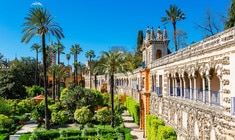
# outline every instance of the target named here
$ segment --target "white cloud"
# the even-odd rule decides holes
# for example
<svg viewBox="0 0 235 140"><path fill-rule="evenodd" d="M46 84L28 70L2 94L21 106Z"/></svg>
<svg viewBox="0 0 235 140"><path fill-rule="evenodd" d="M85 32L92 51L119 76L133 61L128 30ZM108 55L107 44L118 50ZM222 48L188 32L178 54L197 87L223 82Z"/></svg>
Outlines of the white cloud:
<svg viewBox="0 0 235 140"><path fill-rule="evenodd" d="M33 6L44 6L39 2L34 2L30 5Z"/></svg>

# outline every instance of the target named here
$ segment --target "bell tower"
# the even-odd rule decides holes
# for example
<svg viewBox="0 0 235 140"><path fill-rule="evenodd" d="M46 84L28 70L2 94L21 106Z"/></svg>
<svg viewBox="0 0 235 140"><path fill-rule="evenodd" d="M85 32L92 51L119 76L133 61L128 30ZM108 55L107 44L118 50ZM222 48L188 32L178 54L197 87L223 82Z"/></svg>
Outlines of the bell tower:
<svg viewBox="0 0 235 140"><path fill-rule="evenodd" d="M142 48L142 55L143 53L142 60L142 68L148 67L153 61L162 57L168 54L168 47L170 40L168 39L166 27L162 32L159 26L155 32L153 26L150 31L149 27L147 27L146 31L146 36L143 41Z"/></svg>
<svg viewBox="0 0 235 140"><path fill-rule="evenodd" d="M146 33L146 37L143 41L142 48L142 55L143 53L142 60L142 68L140 71L140 89L139 96L140 102L139 100L140 106L140 129L145 131L146 133L146 116L150 114L150 95L151 97L150 90L150 73L151 63L160 58L168 54L168 49L169 39L167 39L167 32L165 27L163 31L162 32L159 26L156 32L152 26L151 31L147 26Z"/></svg>

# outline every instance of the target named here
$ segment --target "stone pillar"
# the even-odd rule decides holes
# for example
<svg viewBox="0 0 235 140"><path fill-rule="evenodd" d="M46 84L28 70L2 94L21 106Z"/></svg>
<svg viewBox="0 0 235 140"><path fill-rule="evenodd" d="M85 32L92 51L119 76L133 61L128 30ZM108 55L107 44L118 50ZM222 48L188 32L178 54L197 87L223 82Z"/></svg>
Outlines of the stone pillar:
<svg viewBox="0 0 235 140"><path fill-rule="evenodd" d="M187 77L182 77L183 81L183 88L184 94L184 98L186 98L186 85L185 78Z"/></svg>
<svg viewBox="0 0 235 140"><path fill-rule="evenodd" d="M210 78L211 77L207 76L208 84L208 94L207 92L208 96L208 102L210 106L211 104L211 99L212 101L211 92L210 82Z"/></svg>
<svg viewBox="0 0 235 140"><path fill-rule="evenodd" d="M196 89L196 77L193 77L194 83L194 88L193 86L194 90L194 99L196 102L198 98L197 94L198 96Z"/></svg>
<svg viewBox="0 0 235 140"><path fill-rule="evenodd" d="M222 84L223 86L222 82L222 78L220 76L219 80L220 78L220 89L219 90L220 94L219 92L220 100L220 106L224 105L223 104L223 97Z"/></svg>
<svg viewBox="0 0 235 140"><path fill-rule="evenodd" d="M204 103L206 103L205 88L205 79L202 75L202 91L203 89L202 94L203 94L202 101Z"/></svg>
<svg viewBox="0 0 235 140"><path fill-rule="evenodd" d="M190 88L189 86L190 90L190 99L193 99L192 94L192 88L193 90L192 85L192 80L190 76L189 79L189 84Z"/></svg>
<svg viewBox="0 0 235 140"><path fill-rule="evenodd" d="M174 78L174 91L176 97L177 95L177 78Z"/></svg>
<svg viewBox="0 0 235 140"><path fill-rule="evenodd" d="M173 96L175 96L175 78L172 78L172 86Z"/></svg>
<svg viewBox="0 0 235 140"><path fill-rule="evenodd" d="M182 79L180 78L179 77L180 81L180 86L179 84L180 92L180 97L182 97Z"/></svg>
<svg viewBox="0 0 235 140"><path fill-rule="evenodd" d="M171 97L170 93L171 94L170 92L171 84L170 85L171 81L171 77L167 77L168 79L168 91L169 95L168 96L170 95Z"/></svg>

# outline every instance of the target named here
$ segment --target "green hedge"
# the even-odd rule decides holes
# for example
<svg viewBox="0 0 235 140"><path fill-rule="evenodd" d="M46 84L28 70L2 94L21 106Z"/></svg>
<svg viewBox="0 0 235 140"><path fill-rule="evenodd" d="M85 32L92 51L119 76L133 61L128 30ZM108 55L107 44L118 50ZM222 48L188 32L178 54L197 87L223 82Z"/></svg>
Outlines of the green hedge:
<svg viewBox="0 0 235 140"><path fill-rule="evenodd" d="M152 115L148 115L147 118L146 126L147 132L147 136L148 140L176 140L177 138L176 132L175 132L173 128L169 126L165 126L165 123L160 119L156 116Z"/></svg>
<svg viewBox="0 0 235 140"><path fill-rule="evenodd" d="M138 103L132 98L128 96L127 95L125 104L129 113L133 118L135 123L139 125L140 117L140 104Z"/></svg>
<svg viewBox="0 0 235 140"><path fill-rule="evenodd" d="M177 137L176 133L172 127L168 126L159 126L158 128L157 139L160 140L176 140L177 138Z"/></svg>
<svg viewBox="0 0 235 140"><path fill-rule="evenodd" d="M30 133L25 133L20 136L18 140L28 140L31 135L31 131Z"/></svg>
<svg viewBox="0 0 235 140"><path fill-rule="evenodd" d="M9 138L9 134L0 134L0 140L8 140Z"/></svg>
<svg viewBox="0 0 235 140"><path fill-rule="evenodd" d="M100 140L98 139L105 140L111 140L109 139L118 140L120 134L125 137L123 138L126 140L133 140L129 129L121 127L119 129L119 127L115 129L105 128L107 129L96 128L88 130L87 131L87 136L82 136L82 130L63 129L42 131L36 131L32 133L24 134L21 135L19 139L20 140L29 140L30 137L34 135L35 137L36 135L36 139L41 140L49 140L53 139L58 140L82 140L95 139ZM60 135L61 131L64 131L65 135L65 137L61 137ZM97 132L98 130L100 135L97 135Z"/></svg>

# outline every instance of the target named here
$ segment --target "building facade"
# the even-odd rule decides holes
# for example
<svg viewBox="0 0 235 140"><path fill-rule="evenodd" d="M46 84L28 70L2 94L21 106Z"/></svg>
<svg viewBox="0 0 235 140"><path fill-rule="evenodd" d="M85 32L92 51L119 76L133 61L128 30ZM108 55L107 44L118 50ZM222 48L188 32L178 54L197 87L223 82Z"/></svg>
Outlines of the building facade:
<svg viewBox="0 0 235 140"><path fill-rule="evenodd" d="M157 30L147 28L146 33L146 37L143 42L142 48L143 56L143 63L141 68L135 70L131 73L123 74L120 73L115 75L116 93L126 94L134 98L140 105L140 129L146 130L146 115L153 114L164 120L166 124L173 127L177 133L178 139L183 140L235 140L235 72L233 73L235 66L235 28L229 29L210 37L193 44L179 51L168 54L168 42L166 28L162 32L159 27ZM108 83L108 77L104 75L97 75L97 89L101 89L104 83ZM90 79L85 77L86 84Z"/></svg>

